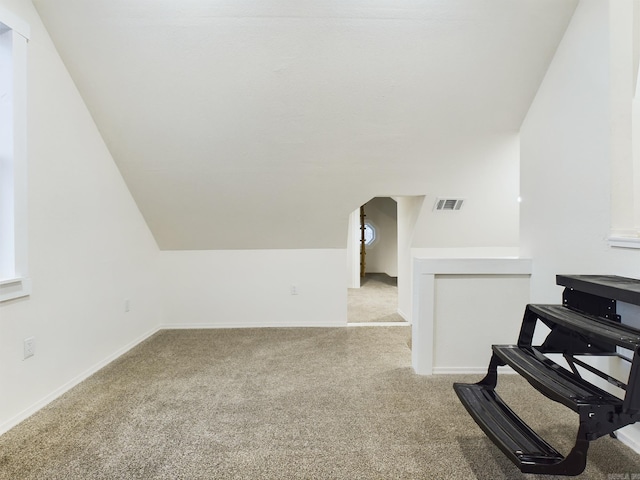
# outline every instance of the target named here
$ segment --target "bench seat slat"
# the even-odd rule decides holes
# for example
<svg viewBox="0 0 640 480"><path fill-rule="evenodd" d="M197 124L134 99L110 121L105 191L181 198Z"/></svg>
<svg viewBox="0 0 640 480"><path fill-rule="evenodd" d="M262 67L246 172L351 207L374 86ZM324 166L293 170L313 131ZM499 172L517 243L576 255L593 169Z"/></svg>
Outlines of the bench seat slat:
<svg viewBox="0 0 640 480"><path fill-rule="evenodd" d="M493 352L522 376L537 389L550 398L563 404L577 412L580 406L587 405L610 406L615 409L621 409L623 401L589 382L579 377L534 349L521 348L515 345L493 345Z"/></svg>
<svg viewBox="0 0 640 480"><path fill-rule="evenodd" d="M470 384L454 383L454 389L461 402L470 414L485 433L523 472L534 473L543 473L538 469L558 464L565 458L558 452L525 423L508 407L494 390L478 384Z"/></svg>
<svg viewBox="0 0 640 480"><path fill-rule="evenodd" d="M637 305L640 305L640 280L612 275L556 275L556 282L557 284L568 288L602 297Z"/></svg>
<svg viewBox="0 0 640 480"><path fill-rule="evenodd" d="M574 311L560 305L528 305L527 308L538 316L549 320L554 323L576 331L596 340L605 341L635 351L640 345L640 330L621 324L607 320L585 315Z"/></svg>

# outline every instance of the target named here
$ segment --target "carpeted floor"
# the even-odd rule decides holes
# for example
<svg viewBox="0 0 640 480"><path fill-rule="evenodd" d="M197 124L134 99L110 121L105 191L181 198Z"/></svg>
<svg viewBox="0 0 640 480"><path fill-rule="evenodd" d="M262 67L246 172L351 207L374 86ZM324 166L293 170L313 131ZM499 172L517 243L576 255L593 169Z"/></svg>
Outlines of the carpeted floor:
<svg viewBox="0 0 640 480"><path fill-rule="evenodd" d="M367 273L365 277L361 279L361 288L348 289L348 305L347 318L349 323L380 322L406 322L397 312L398 306L397 279L382 273Z"/></svg>
<svg viewBox="0 0 640 480"><path fill-rule="evenodd" d="M0 438L0 479L352 479L466 479L507 480L546 478L522 474L489 442L458 402L450 385L455 381L475 381L478 376L415 376L410 366L409 327L366 327L354 328L262 329L161 331ZM532 389L515 374L500 377L501 392L508 402L562 452L570 449L577 426L577 416L568 410L531 393ZM640 476L640 456L608 436L592 443L587 471L578 478L594 480Z"/></svg>

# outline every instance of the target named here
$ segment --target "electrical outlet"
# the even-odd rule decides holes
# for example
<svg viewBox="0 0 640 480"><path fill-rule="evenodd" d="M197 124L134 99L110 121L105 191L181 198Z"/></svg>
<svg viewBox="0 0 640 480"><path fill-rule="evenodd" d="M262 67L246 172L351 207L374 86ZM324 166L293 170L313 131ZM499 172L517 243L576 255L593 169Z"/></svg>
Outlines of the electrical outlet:
<svg viewBox="0 0 640 480"><path fill-rule="evenodd" d="M298 295L298 289L296 285L291 285L290 290L291 295Z"/></svg>
<svg viewBox="0 0 640 480"><path fill-rule="evenodd" d="M126 299L124 303L124 309L125 313L130 311L130 300L128 299Z"/></svg>
<svg viewBox="0 0 640 480"><path fill-rule="evenodd" d="M24 352L24 359L31 357L35 354L35 337L31 337L24 339L23 348Z"/></svg>

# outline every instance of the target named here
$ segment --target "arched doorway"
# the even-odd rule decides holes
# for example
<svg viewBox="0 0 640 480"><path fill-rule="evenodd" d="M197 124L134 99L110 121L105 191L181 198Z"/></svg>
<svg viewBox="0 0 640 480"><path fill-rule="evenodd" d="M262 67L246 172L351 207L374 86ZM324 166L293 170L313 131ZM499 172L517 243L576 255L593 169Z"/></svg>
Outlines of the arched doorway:
<svg viewBox="0 0 640 480"><path fill-rule="evenodd" d="M405 319L398 313L398 289L397 285L398 253L397 205L395 200L389 197L374 197L352 215L351 248L355 250L357 244L357 255L352 255L351 261L358 264L358 285L350 285L348 293L348 301L347 322L353 324L387 324L406 323ZM352 265L352 275L355 275L355 265ZM354 224L357 217L357 224Z"/></svg>

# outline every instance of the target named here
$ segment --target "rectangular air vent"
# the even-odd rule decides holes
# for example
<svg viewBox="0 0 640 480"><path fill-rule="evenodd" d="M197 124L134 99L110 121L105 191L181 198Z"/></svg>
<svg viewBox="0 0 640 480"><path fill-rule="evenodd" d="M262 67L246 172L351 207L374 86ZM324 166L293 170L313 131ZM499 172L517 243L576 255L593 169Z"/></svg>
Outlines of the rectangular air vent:
<svg viewBox="0 0 640 480"><path fill-rule="evenodd" d="M463 199L449 199L437 198L435 205L434 210L441 211L450 211L459 210L462 208L464 201Z"/></svg>

